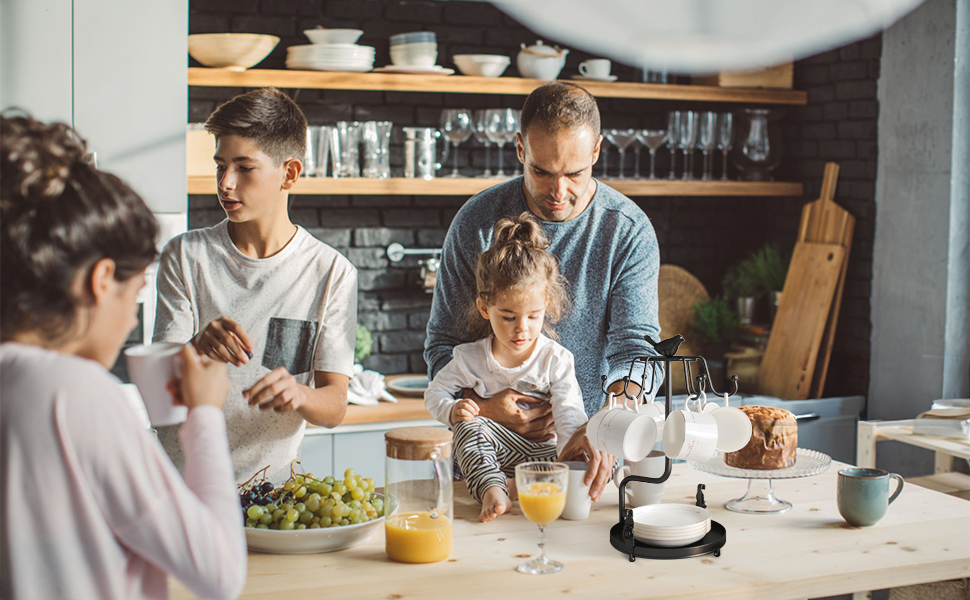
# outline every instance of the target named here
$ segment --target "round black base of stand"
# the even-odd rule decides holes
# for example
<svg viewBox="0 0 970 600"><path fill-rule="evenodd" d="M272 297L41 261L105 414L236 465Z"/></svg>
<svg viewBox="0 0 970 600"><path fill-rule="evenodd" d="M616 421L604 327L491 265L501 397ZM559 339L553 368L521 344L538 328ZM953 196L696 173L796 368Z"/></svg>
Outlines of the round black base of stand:
<svg viewBox="0 0 970 600"><path fill-rule="evenodd" d="M678 547L661 547L649 545L635 539L628 541L623 538L623 523L618 523L611 528L610 535L610 542L613 547L624 554L628 555L631 562L637 557L653 559L675 559L695 557L713 553L716 557L720 555L720 549L726 544L726 529L716 521L711 521L711 530L706 536L694 544ZM631 554L631 541L633 545Z"/></svg>

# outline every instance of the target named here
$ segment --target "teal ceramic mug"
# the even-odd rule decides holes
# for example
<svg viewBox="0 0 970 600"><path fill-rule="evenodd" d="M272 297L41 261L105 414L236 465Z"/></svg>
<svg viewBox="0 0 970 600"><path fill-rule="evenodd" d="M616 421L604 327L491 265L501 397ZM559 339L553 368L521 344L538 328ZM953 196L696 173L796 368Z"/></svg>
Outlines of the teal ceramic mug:
<svg viewBox="0 0 970 600"><path fill-rule="evenodd" d="M840 514L850 525L862 527L876 524L885 514L889 506L899 495L905 482L900 475L877 469L859 468L848 468L838 471L837 501ZM896 490L890 495L890 479L897 479Z"/></svg>

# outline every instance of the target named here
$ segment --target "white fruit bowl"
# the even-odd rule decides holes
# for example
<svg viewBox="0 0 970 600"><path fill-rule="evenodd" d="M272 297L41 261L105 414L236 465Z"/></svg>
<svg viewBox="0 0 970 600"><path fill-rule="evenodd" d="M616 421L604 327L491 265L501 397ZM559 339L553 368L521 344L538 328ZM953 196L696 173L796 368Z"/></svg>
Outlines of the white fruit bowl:
<svg viewBox="0 0 970 600"><path fill-rule="evenodd" d="M322 28L304 30L304 33L312 44L355 44L362 35L364 31L357 29L342 29L334 28L332 29Z"/></svg>
<svg viewBox="0 0 970 600"><path fill-rule="evenodd" d="M313 529L283 531L245 527L248 548L255 551L279 554L304 554L334 552L355 546L363 542L383 525L385 517L380 517L367 522L354 525Z"/></svg>
<svg viewBox="0 0 970 600"><path fill-rule="evenodd" d="M256 65L268 56L281 40L277 36L258 34L220 33L216 34L194 34L188 36L188 52L196 60L207 67L220 68L236 71L243 71Z"/></svg>

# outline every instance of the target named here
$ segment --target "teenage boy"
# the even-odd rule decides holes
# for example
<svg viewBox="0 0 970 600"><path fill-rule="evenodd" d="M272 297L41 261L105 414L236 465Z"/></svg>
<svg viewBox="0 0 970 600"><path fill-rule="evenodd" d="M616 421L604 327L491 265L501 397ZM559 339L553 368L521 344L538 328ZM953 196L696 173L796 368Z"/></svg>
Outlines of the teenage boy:
<svg viewBox="0 0 970 600"><path fill-rule="evenodd" d="M172 240L162 252L157 283L158 295L154 340L193 344L200 353L229 364L232 391L224 409L236 481L244 481L269 464L266 478L279 483L289 476L291 460L297 457L307 422L328 427L339 425L345 415L347 387L352 372L356 329L357 272L349 260L290 221L287 208L289 191L301 175L308 123L298 105L276 88L263 88L240 95L220 106L206 121L206 130L214 134L218 199L228 218L212 228L190 231ZM159 428L159 438L177 466L185 464L178 441L178 426Z"/></svg>

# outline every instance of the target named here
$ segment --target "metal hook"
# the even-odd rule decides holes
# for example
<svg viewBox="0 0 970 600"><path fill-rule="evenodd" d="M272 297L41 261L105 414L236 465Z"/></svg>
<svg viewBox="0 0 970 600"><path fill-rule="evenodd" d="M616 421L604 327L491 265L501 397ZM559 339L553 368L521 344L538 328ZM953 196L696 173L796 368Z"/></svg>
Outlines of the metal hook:
<svg viewBox="0 0 970 600"><path fill-rule="evenodd" d="M692 380L693 378L690 365L692 361L683 361L684 366L685 382L688 395L696 393L694 392Z"/></svg>
<svg viewBox="0 0 970 600"><path fill-rule="evenodd" d="M624 387L623 388L623 394L627 400L639 401L637 396L631 396L628 391L628 387L631 382L629 375L623 378Z"/></svg>
<svg viewBox="0 0 970 600"><path fill-rule="evenodd" d="M608 376L606 375L602 375L602 383L601 388L604 394L608 396L610 393L607 388L606 383Z"/></svg>
<svg viewBox="0 0 970 600"><path fill-rule="evenodd" d="M708 381L708 386L710 389L712 394L722 396L726 393L729 397L735 395L738 391L738 376L733 374L730 378L733 384L733 391L729 392L718 392L710 382L712 381L707 363L705 357L699 357L703 364Z"/></svg>

